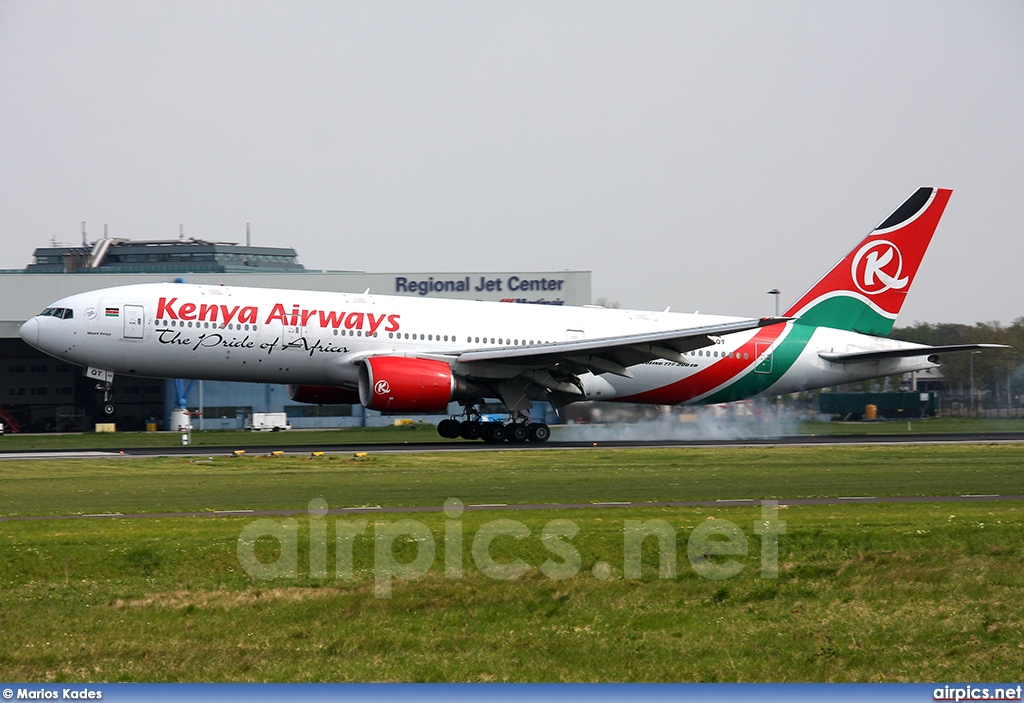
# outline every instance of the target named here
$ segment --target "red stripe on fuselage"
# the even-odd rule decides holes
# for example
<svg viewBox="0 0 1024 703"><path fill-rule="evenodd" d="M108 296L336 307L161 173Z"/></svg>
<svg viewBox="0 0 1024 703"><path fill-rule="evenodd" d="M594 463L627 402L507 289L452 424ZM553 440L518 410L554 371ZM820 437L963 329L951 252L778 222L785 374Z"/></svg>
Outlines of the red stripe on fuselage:
<svg viewBox="0 0 1024 703"><path fill-rule="evenodd" d="M778 339L786 328L787 324L778 324L760 329L754 336L740 347L733 356L720 359L711 365L685 378L665 386L630 396L615 399L620 402L630 402L673 405L685 402L706 394L727 382L735 379L755 366L758 362L756 355L757 344L768 346ZM749 355L745 360L743 354Z"/></svg>

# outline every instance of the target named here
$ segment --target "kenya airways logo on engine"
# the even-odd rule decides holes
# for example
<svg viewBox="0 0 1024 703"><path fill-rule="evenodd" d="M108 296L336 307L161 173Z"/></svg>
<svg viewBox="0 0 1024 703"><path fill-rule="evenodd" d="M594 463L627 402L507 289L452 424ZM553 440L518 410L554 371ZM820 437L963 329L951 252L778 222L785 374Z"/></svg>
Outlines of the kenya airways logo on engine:
<svg viewBox="0 0 1024 703"><path fill-rule="evenodd" d="M852 261L851 272L854 283L860 291L868 295L877 295L890 290L901 290L909 284L909 276L901 277L903 266L903 258L898 246L886 240L876 240L865 244L856 253Z"/></svg>
<svg viewBox="0 0 1024 703"><path fill-rule="evenodd" d="M391 390L388 381L383 379L376 382L374 386L375 393L380 395L384 395L389 394Z"/></svg>

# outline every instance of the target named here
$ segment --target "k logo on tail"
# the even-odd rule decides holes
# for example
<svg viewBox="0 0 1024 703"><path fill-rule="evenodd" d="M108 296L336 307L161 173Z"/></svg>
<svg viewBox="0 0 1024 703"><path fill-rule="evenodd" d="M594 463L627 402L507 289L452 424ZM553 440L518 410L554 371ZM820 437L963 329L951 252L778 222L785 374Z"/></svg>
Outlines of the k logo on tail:
<svg viewBox="0 0 1024 703"><path fill-rule="evenodd" d="M904 289L909 283L909 277L901 277L903 262L902 254L897 246L887 240L879 240L865 244L859 249L853 259L852 268L853 281L859 290L868 295L876 295L892 289Z"/></svg>

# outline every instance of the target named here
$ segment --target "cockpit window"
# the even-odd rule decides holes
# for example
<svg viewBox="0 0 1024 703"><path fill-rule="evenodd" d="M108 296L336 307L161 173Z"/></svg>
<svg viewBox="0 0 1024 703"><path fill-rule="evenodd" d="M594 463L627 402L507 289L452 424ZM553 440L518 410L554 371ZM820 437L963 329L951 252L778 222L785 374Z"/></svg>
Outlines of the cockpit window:
<svg viewBox="0 0 1024 703"><path fill-rule="evenodd" d="M73 310L68 308L48 308L39 314L39 316L50 316L62 319L73 319Z"/></svg>

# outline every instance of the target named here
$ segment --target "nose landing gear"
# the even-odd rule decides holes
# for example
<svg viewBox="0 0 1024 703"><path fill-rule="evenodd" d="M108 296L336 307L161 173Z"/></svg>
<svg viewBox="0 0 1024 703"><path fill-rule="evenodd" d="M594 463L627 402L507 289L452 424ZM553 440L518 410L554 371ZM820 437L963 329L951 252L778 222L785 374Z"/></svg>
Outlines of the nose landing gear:
<svg viewBox="0 0 1024 703"><path fill-rule="evenodd" d="M114 416L116 412L116 406L111 400L113 391L112 384L112 380L96 384L96 390L103 392L103 398L99 407L100 411L103 416L108 418Z"/></svg>
<svg viewBox="0 0 1024 703"><path fill-rule="evenodd" d="M95 388L103 394L101 403L99 405L99 411L103 416L108 418L113 416L116 412L116 407L112 401L114 372L109 371L88 366L84 373L86 377L97 381Z"/></svg>

